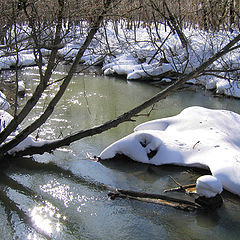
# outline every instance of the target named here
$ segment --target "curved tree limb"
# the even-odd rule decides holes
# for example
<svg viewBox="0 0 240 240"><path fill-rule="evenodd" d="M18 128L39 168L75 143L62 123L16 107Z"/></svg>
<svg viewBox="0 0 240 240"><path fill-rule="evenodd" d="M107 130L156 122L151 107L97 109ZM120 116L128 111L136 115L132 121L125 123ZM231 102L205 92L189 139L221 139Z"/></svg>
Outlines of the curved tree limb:
<svg viewBox="0 0 240 240"><path fill-rule="evenodd" d="M123 114L113 120L111 120L101 125L97 126L91 128L86 130L82 130L74 134L68 136L62 139L52 141L41 146L33 146L29 147L22 151L16 152L13 156L23 156L37 154L42 154L45 152L50 152L55 149L64 146L68 146L73 142L81 139L86 137L96 135L115 127L122 123L127 121L131 121L132 117L135 117L138 113L154 104L159 101L165 98L169 95L174 91L181 87L184 83L191 79L195 78L201 73L215 61L229 52L234 45L240 41L240 33L223 48L218 52L194 70L188 74L184 76L179 78L176 82L167 87L151 98L138 106Z"/></svg>

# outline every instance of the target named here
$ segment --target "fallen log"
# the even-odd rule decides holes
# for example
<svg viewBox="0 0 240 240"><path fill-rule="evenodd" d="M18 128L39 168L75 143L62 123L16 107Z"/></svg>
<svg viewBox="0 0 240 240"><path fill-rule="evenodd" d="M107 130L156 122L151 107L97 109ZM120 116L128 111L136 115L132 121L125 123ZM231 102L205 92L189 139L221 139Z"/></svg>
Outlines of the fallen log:
<svg viewBox="0 0 240 240"><path fill-rule="evenodd" d="M185 200L174 198L167 196L158 194L154 194L141 192L130 191L128 190L116 189L116 192L111 192L107 195L113 200L118 197L121 198L125 198L132 199L145 202L154 203L163 205L186 211L190 211L190 212L198 210L203 210L203 207L197 203Z"/></svg>

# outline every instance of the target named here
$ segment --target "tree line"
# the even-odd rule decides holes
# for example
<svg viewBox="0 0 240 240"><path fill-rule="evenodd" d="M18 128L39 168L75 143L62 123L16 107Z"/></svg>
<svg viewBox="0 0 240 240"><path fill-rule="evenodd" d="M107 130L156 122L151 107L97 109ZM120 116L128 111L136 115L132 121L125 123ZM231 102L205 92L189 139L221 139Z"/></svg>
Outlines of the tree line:
<svg viewBox="0 0 240 240"><path fill-rule="evenodd" d="M120 0L110 8L106 17L109 20L117 21L121 19L126 19L129 23L129 28L136 27L141 21L143 26L144 25L154 22L159 22L168 24L168 8L171 9L171 12L177 23L182 27L198 27L207 30L211 30L218 31L222 29L226 29L231 30L233 26L236 28L240 28L240 0L168 0L166 5L166 0L149 0L145 1L141 0ZM55 1L47 0L9 0L11 1L0 0L0 8L2 11L0 18L0 39L3 45L8 29L12 29L13 21L17 21L18 24L24 24L28 21L26 16L21 10L27 5L29 9L31 8L30 14L35 16L35 20L42 24L50 24L57 21L56 16L58 6ZM80 24L81 21L93 22L98 16L104 6L104 0L97 1L91 0L68 0L65 4L63 18L66 24Z"/></svg>

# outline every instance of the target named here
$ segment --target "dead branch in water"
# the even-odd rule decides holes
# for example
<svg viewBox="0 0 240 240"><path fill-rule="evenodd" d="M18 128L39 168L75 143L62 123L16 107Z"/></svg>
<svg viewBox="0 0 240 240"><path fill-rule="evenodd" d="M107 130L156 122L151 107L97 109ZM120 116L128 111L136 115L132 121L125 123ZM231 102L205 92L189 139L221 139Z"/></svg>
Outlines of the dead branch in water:
<svg viewBox="0 0 240 240"><path fill-rule="evenodd" d="M168 196L157 194L153 194L141 192L132 191L128 190L116 189L116 192L111 192L107 195L113 200L118 197L121 198L126 198L145 202L152 203L161 204L159 205L167 206L186 211L192 211L201 210L203 209L200 205L190 201L174 198Z"/></svg>

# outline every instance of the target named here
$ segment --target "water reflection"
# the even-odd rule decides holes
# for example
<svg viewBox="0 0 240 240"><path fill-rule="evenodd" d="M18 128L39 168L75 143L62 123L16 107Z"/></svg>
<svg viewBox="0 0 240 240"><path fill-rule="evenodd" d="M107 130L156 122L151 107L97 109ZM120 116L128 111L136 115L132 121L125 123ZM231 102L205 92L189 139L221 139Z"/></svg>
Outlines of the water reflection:
<svg viewBox="0 0 240 240"><path fill-rule="evenodd" d="M40 188L43 192L47 193L53 197L54 198L63 202L65 207L68 207L71 202L73 201L74 197L74 193L70 191L70 186L66 184L62 184L55 179L53 180L52 180L48 183L44 185L40 186Z"/></svg>
<svg viewBox="0 0 240 240"><path fill-rule="evenodd" d="M220 218L219 214L215 211L211 211L213 212L199 212L196 217L197 224L201 227L209 229L210 228L212 228L219 224Z"/></svg>
<svg viewBox="0 0 240 240"><path fill-rule="evenodd" d="M41 205L35 206L31 209L29 209L30 215L31 220L33 225L37 230L38 232L42 232L46 236L51 236L51 235L59 233L62 229L62 223L60 222L64 222L67 218L59 213L59 209L57 208L47 201L44 201ZM36 238L36 234L29 234L27 239L31 239L31 240Z"/></svg>

